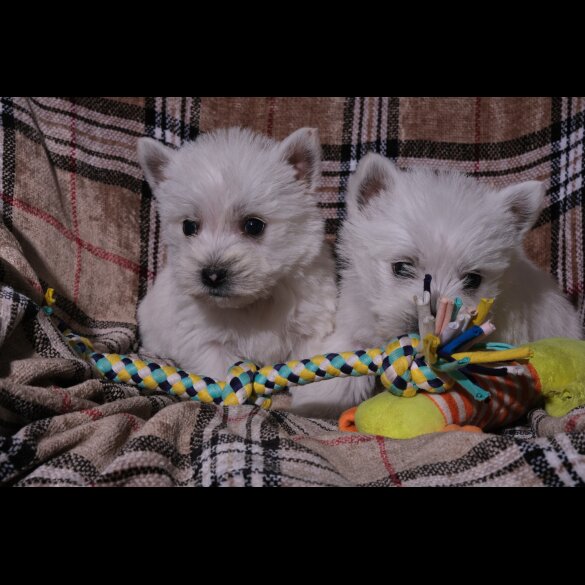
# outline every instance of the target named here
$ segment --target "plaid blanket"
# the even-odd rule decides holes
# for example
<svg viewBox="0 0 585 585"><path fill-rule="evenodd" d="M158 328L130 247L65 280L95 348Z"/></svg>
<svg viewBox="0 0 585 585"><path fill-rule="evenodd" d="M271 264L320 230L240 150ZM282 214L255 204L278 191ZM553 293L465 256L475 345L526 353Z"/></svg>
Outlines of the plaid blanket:
<svg viewBox="0 0 585 585"><path fill-rule="evenodd" d="M584 272L583 153L585 101L580 98L0 98L0 484L21 486L208 485L278 486L367 485L375 486L462 485L585 485L585 407L556 420L541 410L532 411L522 425L493 434L439 433L402 441L337 431L335 421L303 418L287 413L287 397L278 397L271 412L248 406L225 408L177 401L171 396L99 380L62 340L51 320L39 309L43 290L50 285L59 293L55 312L76 331L90 338L98 350L124 352L137 349L136 305L149 289L164 260L159 222L151 193L136 162L136 139L146 134L174 147L218 126L245 125L280 139L301 125L320 128L324 160L320 204L332 241L344 213L343 194L350 173L364 154L372 149L397 160L399 165L458 169L500 186L523 180L539 179L548 181L546 208L525 242L530 257L554 276L585 318Z"/></svg>

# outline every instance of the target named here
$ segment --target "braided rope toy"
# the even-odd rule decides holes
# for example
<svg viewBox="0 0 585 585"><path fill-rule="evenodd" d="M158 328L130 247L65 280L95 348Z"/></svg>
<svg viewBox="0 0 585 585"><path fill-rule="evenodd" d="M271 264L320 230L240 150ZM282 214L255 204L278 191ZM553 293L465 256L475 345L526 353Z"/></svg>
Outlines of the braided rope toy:
<svg viewBox="0 0 585 585"><path fill-rule="evenodd" d="M464 350L496 330L489 322L483 323L494 300L484 298L476 310L462 309L460 300L441 299L436 318L430 313L430 276L426 275L423 297L415 297L419 319L419 329L424 338L414 333L394 338L384 346L370 349L318 355L305 359L261 367L250 361L239 361L230 367L225 381L187 372L179 368L114 353L100 353L95 351L90 340L73 332L59 319L58 328L71 348L93 367L99 376L114 382L133 384L145 389L158 390L186 399L229 406L250 403L266 408L271 407L271 394L298 385L303 385L339 377L377 375L386 389L396 396L412 397L420 390L432 393L442 393L452 388L456 382L478 401L489 401L490 394L473 382L473 372L501 376L507 375L509 367L487 368L481 363L500 362L530 358L531 352L526 348L516 348L503 344L484 344L477 346L489 350L454 353L457 349ZM53 314L54 289L47 289L44 310L47 315Z"/></svg>

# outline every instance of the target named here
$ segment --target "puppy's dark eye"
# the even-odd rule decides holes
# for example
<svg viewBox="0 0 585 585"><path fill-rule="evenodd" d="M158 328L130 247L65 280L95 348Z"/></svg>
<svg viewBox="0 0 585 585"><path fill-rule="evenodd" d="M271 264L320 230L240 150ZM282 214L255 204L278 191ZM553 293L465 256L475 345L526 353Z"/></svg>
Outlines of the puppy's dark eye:
<svg viewBox="0 0 585 585"><path fill-rule="evenodd" d="M482 278L480 274L476 273L468 273L464 275L463 282L463 288L466 290L473 290L478 289L482 282Z"/></svg>
<svg viewBox="0 0 585 585"><path fill-rule="evenodd" d="M193 220L184 220L182 226L183 231L184 235L189 236L193 236L197 234L199 229L199 226L197 222Z"/></svg>
<svg viewBox="0 0 585 585"><path fill-rule="evenodd" d="M243 229L246 234L256 237L262 234L266 225L265 222L258 218L254 217L249 217L244 220Z"/></svg>
<svg viewBox="0 0 585 585"><path fill-rule="evenodd" d="M413 264L409 262L397 262L392 264L392 270L394 275L399 278L415 278L415 269Z"/></svg>

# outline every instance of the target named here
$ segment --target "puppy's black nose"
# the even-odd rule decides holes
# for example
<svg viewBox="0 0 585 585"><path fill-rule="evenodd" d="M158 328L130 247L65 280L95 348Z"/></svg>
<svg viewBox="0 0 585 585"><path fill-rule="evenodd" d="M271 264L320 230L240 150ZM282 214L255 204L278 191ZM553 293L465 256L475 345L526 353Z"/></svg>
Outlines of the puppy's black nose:
<svg viewBox="0 0 585 585"><path fill-rule="evenodd" d="M207 267L202 269L201 274L202 283L211 288L217 288L223 285L227 279L228 271L225 269L213 267Z"/></svg>

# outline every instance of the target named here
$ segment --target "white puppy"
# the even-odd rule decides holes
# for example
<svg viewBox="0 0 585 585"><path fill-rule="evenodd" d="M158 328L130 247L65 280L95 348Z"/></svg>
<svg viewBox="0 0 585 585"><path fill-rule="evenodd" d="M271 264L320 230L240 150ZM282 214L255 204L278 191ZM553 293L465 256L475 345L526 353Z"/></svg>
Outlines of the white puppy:
<svg viewBox="0 0 585 585"><path fill-rule="evenodd" d="M395 336L418 331L416 308L412 297L422 294L424 274L432 275L431 302L433 313L440 296L460 297L465 305L476 306L482 297L495 297L493 324L498 328L489 340L518 344L543 338L559 336L581 338L582 330L577 311L562 294L551 277L534 266L525 256L521 240L539 216L545 193L544 185L536 181L523 182L498 191L463 174L419 169L401 172L390 160L376 154L368 154L360 163L349 184L346 200L347 218L340 233L338 251L344 265L335 334L327 343L330 352L379 346ZM367 398L373 390L375 378L365 377L322 382L322 390L297 401L297 413L335 415Z"/></svg>
<svg viewBox="0 0 585 585"><path fill-rule="evenodd" d="M320 176L320 146L317 129L302 128L280 143L241 128L229 128L207 134L175 151L149 138L140 139L138 145L139 161L158 202L163 239L167 250L167 263L138 308L138 320L144 350L160 356L173 358L183 369L224 380L228 367L238 360L249 359L260 365L276 363L292 358L309 356L322 349L322 338L333 330L336 290L332 257L324 239L324 221L313 194Z"/></svg>

